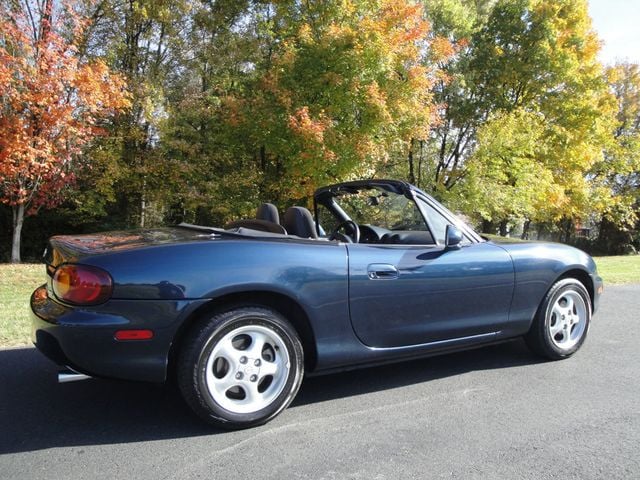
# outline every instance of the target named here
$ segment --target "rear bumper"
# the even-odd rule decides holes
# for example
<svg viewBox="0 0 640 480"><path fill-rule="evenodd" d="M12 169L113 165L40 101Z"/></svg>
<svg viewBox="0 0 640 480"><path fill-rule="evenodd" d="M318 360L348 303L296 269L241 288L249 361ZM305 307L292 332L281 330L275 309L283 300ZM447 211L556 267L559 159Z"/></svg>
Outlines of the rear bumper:
<svg viewBox="0 0 640 480"><path fill-rule="evenodd" d="M153 300L112 300L101 306L84 309L64 306L48 297L46 288L42 285L31 296L32 341L40 351L54 362L90 376L156 382L166 381L168 359L172 343L181 324L204 300L183 301ZM155 333L151 340L117 341L114 337L115 331L124 329L150 329Z"/></svg>

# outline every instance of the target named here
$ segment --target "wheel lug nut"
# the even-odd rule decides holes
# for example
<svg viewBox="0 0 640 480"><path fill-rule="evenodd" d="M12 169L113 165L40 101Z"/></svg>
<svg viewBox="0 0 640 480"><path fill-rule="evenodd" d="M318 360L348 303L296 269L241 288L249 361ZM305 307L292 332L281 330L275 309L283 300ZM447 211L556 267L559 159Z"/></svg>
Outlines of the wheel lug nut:
<svg viewBox="0 0 640 480"><path fill-rule="evenodd" d="M257 379L257 375L251 375L250 380L251 382L255 382Z"/></svg>
<svg viewBox="0 0 640 480"><path fill-rule="evenodd" d="M256 359L254 363L255 366L259 367L261 365L261 361L258 359Z"/></svg>
<svg viewBox="0 0 640 480"><path fill-rule="evenodd" d="M247 363L247 358L244 356L243 355L240 359L240 363L245 364Z"/></svg>
<svg viewBox="0 0 640 480"><path fill-rule="evenodd" d="M239 380L240 380L244 377L243 376L242 372L238 372L237 374L236 372L235 378Z"/></svg>

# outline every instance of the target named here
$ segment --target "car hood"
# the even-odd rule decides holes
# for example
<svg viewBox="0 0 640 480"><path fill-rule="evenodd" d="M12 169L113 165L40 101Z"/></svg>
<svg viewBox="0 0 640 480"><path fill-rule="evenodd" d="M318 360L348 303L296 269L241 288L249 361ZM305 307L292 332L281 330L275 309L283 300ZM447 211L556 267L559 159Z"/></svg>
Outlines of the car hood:
<svg viewBox="0 0 640 480"><path fill-rule="evenodd" d="M483 233L481 236L490 242L502 245L509 244L520 244L527 243L525 244L548 243L552 243L550 242L543 241L537 240L528 240L530 239L524 240L519 238L511 237L505 237L497 235Z"/></svg>

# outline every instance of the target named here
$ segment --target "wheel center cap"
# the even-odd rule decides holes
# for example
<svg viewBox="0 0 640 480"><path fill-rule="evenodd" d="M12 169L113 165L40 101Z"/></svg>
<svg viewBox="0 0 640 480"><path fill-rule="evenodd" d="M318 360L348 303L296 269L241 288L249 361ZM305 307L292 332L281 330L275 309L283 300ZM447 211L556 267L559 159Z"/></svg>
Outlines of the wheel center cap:
<svg viewBox="0 0 640 480"><path fill-rule="evenodd" d="M259 367L256 367L252 364L249 364L245 365L243 369L242 369L245 375L250 376L256 374L256 376L259 372Z"/></svg>

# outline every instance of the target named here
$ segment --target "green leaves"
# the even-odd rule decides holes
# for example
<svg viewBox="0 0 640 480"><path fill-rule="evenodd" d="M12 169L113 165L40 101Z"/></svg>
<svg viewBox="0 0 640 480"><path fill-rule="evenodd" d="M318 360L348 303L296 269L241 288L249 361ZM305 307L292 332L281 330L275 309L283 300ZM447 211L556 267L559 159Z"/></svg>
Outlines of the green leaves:
<svg viewBox="0 0 640 480"><path fill-rule="evenodd" d="M224 152L233 152L235 167L247 169L258 175L257 186L271 200L285 200L306 197L321 184L355 176L370 175L376 165L386 162L392 149L406 149L413 136L425 137L436 111L431 90L438 69L425 58L441 59L447 55L447 40L425 42L430 31L420 6L410 2L329 1L308 3L286 2L253 6L246 13L242 27L220 40L230 42L228 54L245 67L243 73L231 72L233 82L224 83L226 72L209 79L203 72L219 63L218 59L203 56L195 59L191 70L202 77L203 90L197 93L184 88L179 93L184 104L190 103L198 113L188 123L192 125L210 125L206 139L195 140L205 149L210 168L226 178L229 173ZM165 138L166 145L179 146L178 130L172 128ZM217 100L205 109L192 104L205 100L205 96ZM205 38L213 34L212 26L204 23L199 27ZM171 113L185 120L194 114L181 109ZM191 151L181 148L187 162L198 163ZM205 146L215 142L219 147L215 152ZM240 37L247 41L247 50L241 49ZM235 187L224 180L230 193ZM166 125L177 125L174 117ZM180 131L190 131L184 124Z"/></svg>
<svg viewBox="0 0 640 480"><path fill-rule="evenodd" d="M356 178L376 176L405 177L477 219L497 224L518 223L565 224L604 215L611 223L627 229L635 228L638 207L638 66L619 66L604 72L597 59L598 40L591 27L586 0L435 0L421 3L410 0L354 0L251 2L245 0L96 2L76 0L74 10L94 19L77 48L79 58L101 61L126 79L131 93L131 108L100 128L107 136L96 141L80 155L92 168L82 169L74 162L67 173L79 176L79 190L71 197L77 211L135 226L183 219L220 224L237 217L252 215L256 204L267 199L285 206L302 202L318 185Z"/></svg>
<svg viewBox="0 0 640 480"><path fill-rule="evenodd" d="M470 35L470 42L450 66L452 82L442 87L440 97L447 104L442 121L433 138L438 147L439 162L432 188L441 195L456 199L473 198L459 204L471 215L495 222L520 221L556 222L563 218L580 220L605 209L601 194L590 176L591 168L600 162L611 130L614 107L601 66L597 60L598 40L592 30L585 0L499 0L483 16L479 9L473 26L457 23L437 9L436 20L452 26L452 31ZM459 1L458 8L470 8L465 2Z"/></svg>

